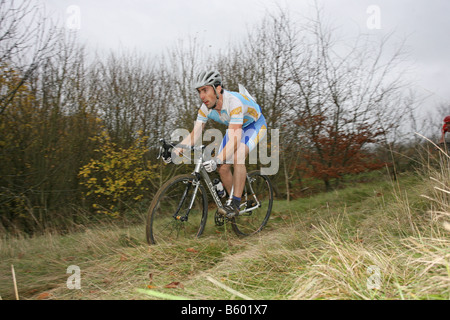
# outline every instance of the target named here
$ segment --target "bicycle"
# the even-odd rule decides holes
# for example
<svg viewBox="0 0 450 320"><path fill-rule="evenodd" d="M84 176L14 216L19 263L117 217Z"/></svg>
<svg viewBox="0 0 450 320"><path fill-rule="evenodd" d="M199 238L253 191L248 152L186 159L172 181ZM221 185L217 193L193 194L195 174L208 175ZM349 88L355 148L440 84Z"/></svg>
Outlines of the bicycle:
<svg viewBox="0 0 450 320"><path fill-rule="evenodd" d="M259 170L248 172L242 198L239 215L232 218L227 218L219 213L217 209L225 207L222 201L230 201L228 194L221 198L211 180L210 175L203 166L204 153L206 146L181 146L177 146L192 151L199 151L195 164L195 170L190 174L184 174L176 176L164 183L156 194L148 210L146 225L146 236L148 244L167 243L182 239L193 239L201 236L206 226L209 204L206 189L208 189L217 208L215 213L214 220L216 226L222 226L227 222L231 222L232 230L239 236L248 236L253 235L261 231L267 223L271 213L273 201L273 189L270 179L266 176L261 174ZM169 155L175 145L167 143L164 139L160 139L161 146L158 158L164 155Z"/></svg>

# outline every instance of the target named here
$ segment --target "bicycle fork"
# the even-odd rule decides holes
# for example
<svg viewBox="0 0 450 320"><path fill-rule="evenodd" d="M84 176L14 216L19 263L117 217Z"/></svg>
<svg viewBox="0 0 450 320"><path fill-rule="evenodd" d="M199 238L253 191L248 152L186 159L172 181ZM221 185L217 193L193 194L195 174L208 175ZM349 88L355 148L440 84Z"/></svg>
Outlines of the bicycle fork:
<svg viewBox="0 0 450 320"><path fill-rule="evenodd" d="M186 181L187 185L178 205L177 209L173 216L174 219L184 222L188 221L188 217L191 209L192 209L200 183L201 182L197 179L193 179L192 181ZM192 187L193 186L195 188L191 199L188 207L184 215L179 215L179 213L183 205L188 197L189 191Z"/></svg>

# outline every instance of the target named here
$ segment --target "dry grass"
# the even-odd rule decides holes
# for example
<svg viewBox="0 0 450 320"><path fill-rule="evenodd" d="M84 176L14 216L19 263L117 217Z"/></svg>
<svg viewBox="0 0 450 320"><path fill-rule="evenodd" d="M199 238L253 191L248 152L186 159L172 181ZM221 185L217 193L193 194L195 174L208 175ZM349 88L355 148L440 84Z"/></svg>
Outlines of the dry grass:
<svg viewBox="0 0 450 320"><path fill-rule="evenodd" d="M444 229L449 220L450 194L450 172L448 162L427 166L421 175L406 175L394 182L387 179L288 203L279 200L275 205L272 217L267 228L260 234L249 238L239 239L227 229L215 229L210 218L207 235L201 239L170 245L148 246L144 241L144 228L140 226L124 229L111 225L65 236L47 235L30 239L1 239L0 244L0 294L3 299L14 299L14 290L11 275L11 264L15 268L20 299L157 299L178 297L192 299L240 299L244 297L256 299L450 299L450 231ZM68 265L78 265L81 270L81 290L69 290L65 284L69 276L66 272Z"/></svg>

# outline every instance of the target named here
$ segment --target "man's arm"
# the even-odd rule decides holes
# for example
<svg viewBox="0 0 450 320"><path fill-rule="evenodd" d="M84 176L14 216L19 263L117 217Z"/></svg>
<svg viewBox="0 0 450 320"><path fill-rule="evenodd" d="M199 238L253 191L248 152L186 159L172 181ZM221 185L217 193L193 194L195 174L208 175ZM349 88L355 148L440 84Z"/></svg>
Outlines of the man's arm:
<svg viewBox="0 0 450 320"><path fill-rule="evenodd" d="M200 121L196 121L194 125L192 132L179 144L184 145L191 146L195 145L197 141L201 138L203 130L204 130L206 123L204 123ZM179 155L183 150L184 149L175 148L174 152L175 152L176 155Z"/></svg>

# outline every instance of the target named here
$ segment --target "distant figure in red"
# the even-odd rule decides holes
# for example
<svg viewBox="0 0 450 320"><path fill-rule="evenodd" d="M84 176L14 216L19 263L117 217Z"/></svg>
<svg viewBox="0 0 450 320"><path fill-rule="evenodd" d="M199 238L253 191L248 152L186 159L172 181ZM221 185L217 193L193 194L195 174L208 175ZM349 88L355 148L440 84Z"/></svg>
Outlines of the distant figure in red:
<svg viewBox="0 0 450 320"><path fill-rule="evenodd" d="M448 132L450 132L450 116L448 116L444 118L444 124L442 128L442 134L440 139L439 144L443 144L446 143L445 134ZM450 144L450 138L449 141L448 140L447 144Z"/></svg>

